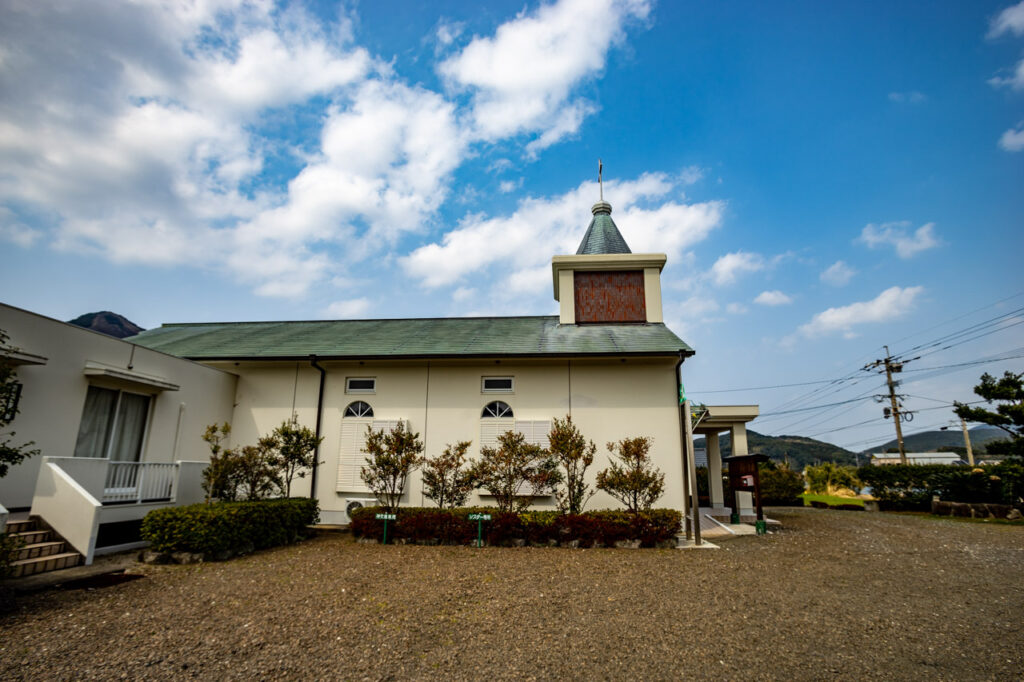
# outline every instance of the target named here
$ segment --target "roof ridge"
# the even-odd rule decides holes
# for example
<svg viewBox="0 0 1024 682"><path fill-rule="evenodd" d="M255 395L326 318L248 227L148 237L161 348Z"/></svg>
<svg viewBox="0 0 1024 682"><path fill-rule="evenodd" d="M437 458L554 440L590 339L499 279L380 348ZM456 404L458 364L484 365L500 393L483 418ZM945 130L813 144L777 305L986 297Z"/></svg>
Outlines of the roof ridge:
<svg viewBox="0 0 1024 682"><path fill-rule="evenodd" d="M238 321L204 322L184 322L162 323L160 327L144 331L153 331L157 329L168 327L192 327L251 324L261 325L280 324L333 323L344 322L395 322L428 321L479 320L537 319L558 319L559 315L523 315L519 316L484 316L432 317L389 318L329 319L291 320L260 320Z"/></svg>

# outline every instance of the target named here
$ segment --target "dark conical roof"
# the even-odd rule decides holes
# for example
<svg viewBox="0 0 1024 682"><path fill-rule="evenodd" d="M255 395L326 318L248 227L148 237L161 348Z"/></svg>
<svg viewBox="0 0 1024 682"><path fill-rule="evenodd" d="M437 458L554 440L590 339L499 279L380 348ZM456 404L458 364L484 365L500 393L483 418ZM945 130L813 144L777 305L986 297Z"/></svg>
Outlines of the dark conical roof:
<svg viewBox="0 0 1024 682"><path fill-rule="evenodd" d="M600 201L592 207L593 218L576 253L580 255L613 254L629 254L631 251L611 217L611 205L606 202Z"/></svg>

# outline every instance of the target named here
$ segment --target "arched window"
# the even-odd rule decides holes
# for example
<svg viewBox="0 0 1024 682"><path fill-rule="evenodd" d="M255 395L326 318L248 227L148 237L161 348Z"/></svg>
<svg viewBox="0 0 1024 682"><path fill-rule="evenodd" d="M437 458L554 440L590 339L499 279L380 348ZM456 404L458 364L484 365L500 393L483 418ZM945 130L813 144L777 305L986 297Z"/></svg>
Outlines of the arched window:
<svg viewBox="0 0 1024 682"><path fill-rule="evenodd" d="M343 417L367 418L371 418L374 416L372 407L367 403L362 401L355 401L347 406L344 413Z"/></svg>
<svg viewBox="0 0 1024 682"><path fill-rule="evenodd" d="M513 413L512 409L507 403L500 401L494 401L487 404L483 409L481 416L481 418L513 418Z"/></svg>

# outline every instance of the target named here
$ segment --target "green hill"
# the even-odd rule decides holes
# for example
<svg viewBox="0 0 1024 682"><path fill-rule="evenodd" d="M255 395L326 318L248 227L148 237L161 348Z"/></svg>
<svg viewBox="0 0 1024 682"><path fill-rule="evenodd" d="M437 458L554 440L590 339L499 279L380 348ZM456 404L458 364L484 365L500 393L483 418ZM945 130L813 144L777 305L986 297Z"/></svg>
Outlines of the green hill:
<svg viewBox="0 0 1024 682"><path fill-rule="evenodd" d="M837 463L853 465L857 464L857 454L832 444L804 437L787 435L779 436L768 436L747 430L748 450L753 453L763 453L778 462L788 461L791 467L799 470L810 464L814 464L826 461L833 461ZM731 452L731 439L729 434L725 433L720 436L720 446L723 456L729 456ZM705 448L705 438L699 437L694 439L696 448Z"/></svg>
<svg viewBox="0 0 1024 682"><path fill-rule="evenodd" d="M951 427L945 431L930 431L904 436L904 445L907 452L933 452L943 448L951 451L955 448L964 449L964 443L963 434L959 427ZM982 425L968 429L973 449L977 454L983 454L985 450L985 443L1006 438L1006 433L997 427ZM897 441L894 439L884 444L864 450L861 454L884 452L897 447Z"/></svg>

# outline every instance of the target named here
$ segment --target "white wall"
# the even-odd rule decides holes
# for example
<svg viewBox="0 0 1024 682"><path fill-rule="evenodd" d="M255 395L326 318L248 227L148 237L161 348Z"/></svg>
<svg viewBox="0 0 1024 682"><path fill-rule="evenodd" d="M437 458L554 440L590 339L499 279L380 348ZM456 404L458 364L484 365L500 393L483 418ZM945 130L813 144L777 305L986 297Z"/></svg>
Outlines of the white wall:
<svg viewBox="0 0 1024 682"><path fill-rule="evenodd" d="M347 404L359 399L371 404L376 419L405 418L424 440L427 457L439 454L447 444L462 440L473 440L472 457L478 454L482 407L491 401L502 400L512 406L516 419L550 419L571 414L585 436L598 444L598 454L588 474L592 485L598 471L608 466L606 442L642 435L653 438L652 454L658 467L666 474L666 491L658 506L682 508L682 483L675 358L578 360L468 361L432 361L406 361L353 363L321 362L328 372L325 388L320 466L316 489L325 522L340 522L347 497L372 497L365 493L336 491L337 472L342 415ZM305 362L219 363L239 375L231 445L251 443L286 419L294 407L304 425L315 427L319 373ZM514 394L483 394L480 376L515 376ZM345 377L377 377L377 391L370 395L345 393ZM419 472L411 476L403 504L432 505L423 495ZM600 492L588 503L588 510L619 506L614 499ZM293 487L293 495L309 494L308 478ZM492 503L492 499L473 497L470 504Z"/></svg>
<svg viewBox="0 0 1024 682"><path fill-rule="evenodd" d="M200 436L206 424L232 420L236 378L233 374L154 351L111 337L19 309L0 304L0 326L10 337L10 344L26 352L47 357L46 365L22 365L17 370L18 379L24 384L18 416L9 428L17 433L15 443L34 441L43 456L69 457L73 455L86 394L90 381L83 372L87 361L124 368L132 363L133 371L161 377L181 387L178 391L154 392L141 461L170 462L178 459L208 461L210 452ZM30 506L42 456L36 456L13 469L0 482L0 502L9 509ZM109 380L93 378L93 383L114 388L120 387ZM180 438L175 453L175 440L179 430L179 414L181 418Z"/></svg>

